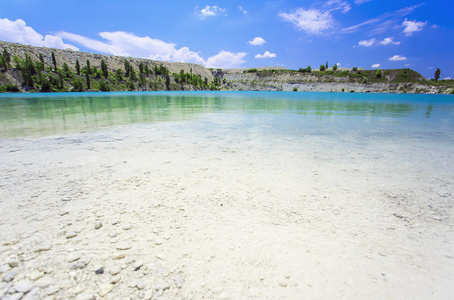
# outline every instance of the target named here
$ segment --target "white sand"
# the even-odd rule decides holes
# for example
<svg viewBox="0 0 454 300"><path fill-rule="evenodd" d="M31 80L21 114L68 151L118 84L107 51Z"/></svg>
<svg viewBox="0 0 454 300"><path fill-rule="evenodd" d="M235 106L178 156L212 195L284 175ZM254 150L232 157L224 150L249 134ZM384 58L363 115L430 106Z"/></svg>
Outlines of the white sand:
<svg viewBox="0 0 454 300"><path fill-rule="evenodd" d="M452 146L416 141L412 144L379 138L364 140L353 135L340 137L313 135L283 137L261 128L233 131L221 122L216 128L182 122L132 126L97 132L54 137L0 140L0 212L0 271L3 280L0 284L0 298L6 299L24 292L29 299L56 298L96 299L102 296L113 299L139 298L234 299L453 299L454 257L453 210L454 156ZM104 274L94 274L102 266Z"/></svg>

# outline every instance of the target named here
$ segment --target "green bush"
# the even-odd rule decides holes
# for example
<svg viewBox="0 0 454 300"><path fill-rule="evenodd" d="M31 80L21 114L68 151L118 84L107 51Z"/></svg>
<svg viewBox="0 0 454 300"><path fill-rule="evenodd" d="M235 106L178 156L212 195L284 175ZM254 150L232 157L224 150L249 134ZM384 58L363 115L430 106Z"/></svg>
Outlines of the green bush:
<svg viewBox="0 0 454 300"><path fill-rule="evenodd" d="M83 91L84 87L84 80L82 78L78 78L74 80L73 80L72 84L73 86L72 91L80 92Z"/></svg>
<svg viewBox="0 0 454 300"><path fill-rule="evenodd" d="M0 92L19 92L20 90L16 85L8 84L0 86Z"/></svg>
<svg viewBox="0 0 454 300"><path fill-rule="evenodd" d="M109 91L110 91L110 88L107 82L103 80L100 80L99 85L99 90L104 92Z"/></svg>

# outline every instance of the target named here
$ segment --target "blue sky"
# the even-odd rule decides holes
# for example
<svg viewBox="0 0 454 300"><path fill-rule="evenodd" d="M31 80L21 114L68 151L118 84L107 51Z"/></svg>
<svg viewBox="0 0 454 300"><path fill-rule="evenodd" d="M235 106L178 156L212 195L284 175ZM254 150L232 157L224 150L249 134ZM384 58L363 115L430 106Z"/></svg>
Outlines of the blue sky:
<svg viewBox="0 0 454 300"><path fill-rule="evenodd" d="M174 61L199 63L207 67L224 68L278 66L294 69L310 66L316 68L328 61L329 65L337 64L341 67L362 67L367 69L386 68L411 68L432 79L437 66L441 69L442 78L454 78L454 34L453 1L367 0L345 0L299 1L289 0L267 1L237 0L200 1L152 0L80 0L76 1L46 0L2 0L0 15L0 40L57 48L71 48L82 51Z"/></svg>

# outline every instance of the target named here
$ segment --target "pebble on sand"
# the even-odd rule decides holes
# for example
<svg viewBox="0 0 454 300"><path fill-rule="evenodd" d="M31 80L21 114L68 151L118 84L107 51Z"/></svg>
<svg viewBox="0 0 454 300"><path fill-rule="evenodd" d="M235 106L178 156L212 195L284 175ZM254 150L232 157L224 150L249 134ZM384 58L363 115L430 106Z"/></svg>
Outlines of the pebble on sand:
<svg viewBox="0 0 454 300"><path fill-rule="evenodd" d="M44 273L37 270L34 270L31 274L30 272L29 279L35 281L42 277L44 274Z"/></svg>
<svg viewBox="0 0 454 300"><path fill-rule="evenodd" d="M112 278L110 281L110 283L114 284L120 281L121 280L121 276L118 274L113 277Z"/></svg>
<svg viewBox="0 0 454 300"><path fill-rule="evenodd" d="M126 250L131 249L131 245L125 242L123 242L119 243L117 246L116 244L116 249L119 250Z"/></svg>
<svg viewBox="0 0 454 300"><path fill-rule="evenodd" d="M48 244L44 243L45 244L41 244L37 246L34 250L34 252L41 252L50 250L52 247L52 246L49 242Z"/></svg>
<svg viewBox="0 0 454 300"><path fill-rule="evenodd" d="M101 222L97 222L96 224L95 222L94 228L96 229L100 229L102 227L102 223Z"/></svg>
<svg viewBox="0 0 454 300"><path fill-rule="evenodd" d="M105 285L101 285L99 289L99 294L102 298L103 297L112 291L114 287L114 285L110 284L103 284Z"/></svg>
<svg viewBox="0 0 454 300"><path fill-rule="evenodd" d="M125 256L125 253L116 253L112 255L112 259L117 260L125 258L126 254Z"/></svg>
<svg viewBox="0 0 454 300"><path fill-rule="evenodd" d="M76 237L77 235L77 233L75 232L69 232L68 234L67 232L66 239L70 239Z"/></svg>
<svg viewBox="0 0 454 300"><path fill-rule="evenodd" d="M3 277L3 281L6 282L10 282L14 279L15 275L15 272L14 271L10 271L10 272L4 274Z"/></svg>
<svg viewBox="0 0 454 300"><path fill-rule="evenodd" d="M29 281L23 280L24 281L20 281L16 283L15 283L13 287L15 290L16 291L20 293L26 293L30 291L34 286L34 284L33 283Z"/></svg>
<svg viewBox="0 0 454 300"><path fill-rule="evenodd" d="M109 268L108 267L108 272L112 275L116 275L120 273L122 270L123 269L119 266L115 266L117 265L113 266Z"/></svg>

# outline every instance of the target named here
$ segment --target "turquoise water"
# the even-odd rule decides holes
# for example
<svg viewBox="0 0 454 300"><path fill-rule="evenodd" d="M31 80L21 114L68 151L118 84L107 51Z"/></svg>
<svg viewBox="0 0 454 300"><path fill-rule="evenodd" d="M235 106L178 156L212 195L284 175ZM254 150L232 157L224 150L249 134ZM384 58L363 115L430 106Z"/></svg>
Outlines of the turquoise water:
<svg viewBox="0 0 454 300"><path fill-rule="evenodd" d="M257 92L124 92L120 93L61 93L39 94L0 94L0 138L49 136L101 130L118 126L167 122L185 122L201 124L205 126L221 126L234 129L255 127L264 133L283 134L287 136L296 136L304 134L335 135L344 132L353 132L365 135L413 135L417 138L442 139L454 142L454 96L446 95L372 94L330 93Z"/></svg>

